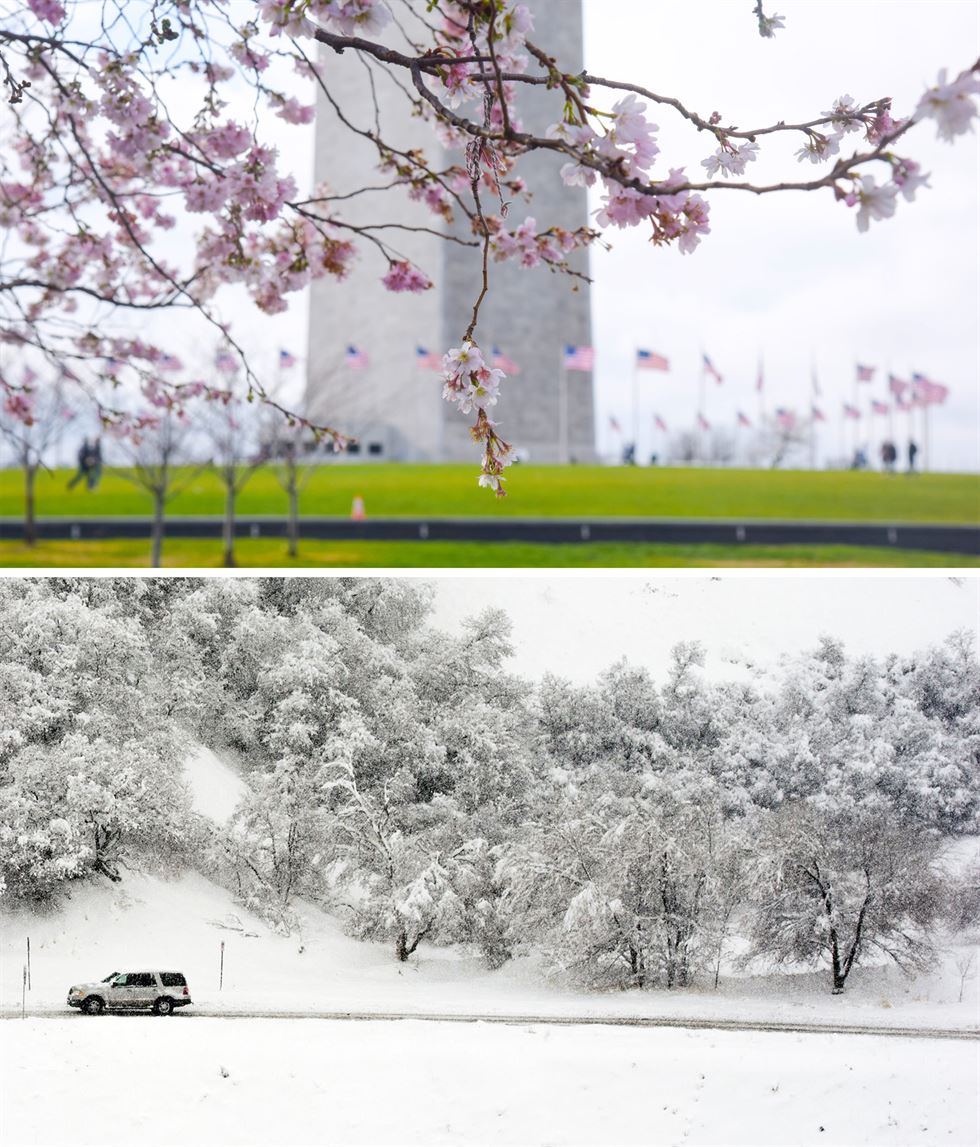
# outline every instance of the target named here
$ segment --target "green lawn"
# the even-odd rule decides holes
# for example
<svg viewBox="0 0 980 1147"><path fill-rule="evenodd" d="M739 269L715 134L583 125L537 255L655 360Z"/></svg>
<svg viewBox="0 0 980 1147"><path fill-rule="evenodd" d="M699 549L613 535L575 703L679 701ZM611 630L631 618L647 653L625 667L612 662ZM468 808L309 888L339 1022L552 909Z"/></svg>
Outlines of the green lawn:
<svg viewBox="0 0 980 1147"><path fill-rule="evenodd" d="M913 567L980 567L979 558L905 550L839 546L765 546L584 544L544 545L513 543L310 541L301 543L300 559L288 560L284 542L270 539L241 539L236 546L238 564L244 567L499 567L546 566L611 567L764 567L768 566ZM30 549L19 543L0 543L0 566L45 568L64 567L147 567L150 545L142 540L43 542ZM218 540L172 539L165 543L164 560L166 566L207 568L221 566L221 548Z"/></svg>
<svg viewBox="0 0 980 1147"><path fill-rule="evenodd" d="M319 466L303 495L300 512L312 516L349 514L354 495L361 495L370 517L506 516L545 517L650 516L654 517L818 519L980 523L980 475L928 474L913 477L875 473L602 467L516 466L510 471L509 498L497 499L477 487L475 465L342 465ZM108 471L97 491L66 490L68 471L39 475L37 501L39 515L66 516L147 515L150 499L116 473ZM255 474L239 500L239 513L284 515L287 503L274 473L262 469ZM216 514L222 512L221 490L214 474L204 473L169 508L173 515ZM0 513L14 516L22 512L22 482L18 470L0 471Z"/></svg>

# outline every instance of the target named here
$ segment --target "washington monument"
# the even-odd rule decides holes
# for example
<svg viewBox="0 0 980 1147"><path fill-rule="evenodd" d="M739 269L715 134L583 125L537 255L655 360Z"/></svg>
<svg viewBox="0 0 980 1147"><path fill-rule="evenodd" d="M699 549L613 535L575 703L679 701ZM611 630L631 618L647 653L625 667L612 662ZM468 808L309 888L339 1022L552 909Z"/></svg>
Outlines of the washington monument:
<svg viewBox="0 0 980 1147"><path fill-rule="evenodd" d="M376 234L435 281L434 288L421 294L390 294L380 282L389 265L369 240L355 236L361 253L347 281L318 280L312 288L308 354L307 415L358 438L357 454L387 459L426 461L474 459L476 450L467 430L471 421L442 400L440 375L420 363L417 348L439 353L460 344L481 284L479 251L422 231L402 231L386 227ZM508 262L490 264L490 293L482 305L476 339L488 358L494 346L520 366L520 374L505 379L498 404L490 412L502 435L533 462L594 459L592 373L563 372L561 362L565 345L591 345L589 283L539 266L528 271ZM344 195L391 181L378 172L375 145L343 124L338 109L355 128L373 129L377 118L382 139L403 150L421 148L436 171L462 158L443 154L431 125L411 116L410 102L385 71L370 68L351 51L339 56L324 48L326 97L321 91L317 108L315 176L334 195ZM506 223L510 230L532 215L541 231L555 224L572 231L589 223L586 189L564 187L558 175L561 158L536 152L521 159L516 170L528 183L532 200L513 200ZM535 0L535 38L571 73L582 69L582 16L580 0ZM342 203L344 220L359 226L395 223L447 232L447 225L399 189L355 195ZM539 135L560 115L560 103L543 89L528 87L519 91L518 108L525 127ZM348 346L367 355L368 366L354 370L345 359ZM485 210L499 210L485 193Z"/></svg>

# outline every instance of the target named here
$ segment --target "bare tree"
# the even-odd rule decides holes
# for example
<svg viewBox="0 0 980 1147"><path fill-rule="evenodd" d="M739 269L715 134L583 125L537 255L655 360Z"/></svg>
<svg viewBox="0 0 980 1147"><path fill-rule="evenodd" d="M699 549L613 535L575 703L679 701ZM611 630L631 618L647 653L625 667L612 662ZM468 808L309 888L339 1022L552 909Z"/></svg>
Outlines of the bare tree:
<svg viewBox="0 0 980 1147"><path fill-rule="evenodd" d="M36 545L36 479L38 470L46 466L45 458L48 452L61 438L76 414L66 405L61 384L38 384L32 377L16 396L10 396L0 412L0 434L13 448L15 457L24 474L24 504L23 541L28 546ZM15 411L9 408L16 399L19 408Z"/></svg>
<svg viewBox="0 0 980 1147"><path fill-rule="evenodd" d="M225 398L214 404L205 420L206 433L213 450L213 463L224 490L224 512L222 533L223 551L223 564L229 568L237 565L234 552L237 499L257 469L266 462L266 458L249 432L248 419L252 408L231 393Z"/></svg>
<svg viewBox="0 0 980 1147"><path fill-rule="evenodd" d="M312 436L306 424L291 417L284 419L277 410L272 410L270 415L265 418L262 433L262 450L269 468L287 496L288 504L287 530L288 556L294 558L298 557L299 525L299 497L310 481L318 466L317 457L321 446Z"/></svg>
<svg viewBox="0 0 980 1147"><path fill-rule="evenodd" d="M156 427L141 431L140 439L124 450L130 461L130 468L121 468L118 472L121 477L148 492L153 500L153 514L151 530L151 567L161 567L162 548L165 529L165 511L168 502L188 488L209 463L203 462L189 469L183 469L178 480L175 467L186 459L186 445L191 432L190 424L169 409Z"/></svg>
<svg viewBox="0 0 980 1147"><path fill-rule="evenodd" d="M761 425L755 446L757 451L767 462L770 469L777 469L796 452L809 448L811 437L811 418L798 417L793 411L779 409Z"/></svg>

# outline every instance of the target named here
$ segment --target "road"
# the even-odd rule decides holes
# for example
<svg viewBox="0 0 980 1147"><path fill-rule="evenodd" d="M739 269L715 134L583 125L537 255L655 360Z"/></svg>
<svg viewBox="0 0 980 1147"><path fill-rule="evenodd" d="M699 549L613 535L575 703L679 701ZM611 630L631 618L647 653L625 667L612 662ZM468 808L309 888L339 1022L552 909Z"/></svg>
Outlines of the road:
<svg viewBox="0 0 980 1147"><path fill-rule="evenodd" d="M785 1033L864 1035L929 1039L980 1040L980 1028L964 1029L917 1028L819 1022L780 1021L679 1017L512 1014L412 1013L408 1012L292 1010L270 1009L228 1009L196 1004L191 1010L175 1013L182 1021L196 1017L230 1019L311 1019L368 1022L417 1021L460 1024L481 1023L517 1026L547 1025L552 1026L606 1026ZM74 1010L73 1009L27 1008L26 1018L89 1018ZM0 1013L2 1019L21 1018L21 1011L7 1008Z"/></svg>

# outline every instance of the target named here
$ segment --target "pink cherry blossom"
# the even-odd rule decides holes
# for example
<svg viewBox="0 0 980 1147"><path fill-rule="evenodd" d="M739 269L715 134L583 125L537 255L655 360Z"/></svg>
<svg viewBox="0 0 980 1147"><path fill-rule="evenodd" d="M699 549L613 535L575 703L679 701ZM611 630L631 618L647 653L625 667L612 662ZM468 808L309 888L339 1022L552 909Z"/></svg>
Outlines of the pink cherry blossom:
<svg viewBox="0 0 980 1147"><path fill-rule="evenodd" d="M899 161L893 166L892 177L893 181L900 190L903 197L907 202L912 202L918 189L922 187L929 187L929 174L920 174L921 169L919 164L914 161L908 159Z"/></svg>
<svg viewBox="0 0 980 1147"><path fill-rule="evenodd" d="M420 293L430 289L433 285L430 279L415 267L406 261L397 261L392 263L388 272L382 279L384 286L390 291Z"/></svg>
<svg viewBox="0 0 980 1147"><path fill-rule="evenodd" d="M28 6L38 18L54 25L60 24L65 17L65 9L63 5L55 0L27 0Z"/></svg>
<svg viewBox="0 0 980 1147"><path fill-rule="evenodd" d="M281 102L276 112L277 116L292 124L307 124L312 123L315 116L315 104L302 104L292 96Z"/></svg>
<svg viewBox="0 0 980 1147"><path fill-rule="evenodd" d="M799 162L807 160L815 165L830 157L839 153L840 136L835 133L826 135L811 129L806 144L795 153Z"/></svg>
<svg viewBox="0 0 980 1147"><path fill-rule="evenodd" d="M873 176L868 175L861 178L860 184L848 198L848 205L859 205L856 219L858 230L865 233L868 229L871 219L879 220L891 217L895 213L898 187L893 184L877 185Z"/></svg>
<svg viewBox="0 0 980 1147"><path fill-rule="evenodd" d="M915 110L916 119L931 118L937 122L937 137L950 143L958 135L973 130L972 120L977 117L977 110L973 97L980 92L980 78L971 71L965 71L950 82L946 82L947 69L939 71L937 85L927 90L920 100Z"/></svg>

